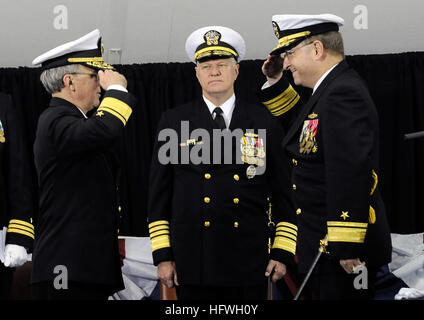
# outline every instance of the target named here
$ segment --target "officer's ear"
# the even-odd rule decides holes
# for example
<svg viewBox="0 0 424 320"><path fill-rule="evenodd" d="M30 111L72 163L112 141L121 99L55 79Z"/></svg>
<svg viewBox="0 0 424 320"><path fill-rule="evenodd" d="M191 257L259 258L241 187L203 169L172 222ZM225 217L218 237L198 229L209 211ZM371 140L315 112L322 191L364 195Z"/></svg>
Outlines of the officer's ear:
<svg viewBox="0 0 424 320"><path fill-rule="evenodd" d="M65 74L63 77L62 81L64 86L65 87L69 87L72 91L74 88L72 80L72 75L69 74Z"/></svg>
<svg viewBox="0 0 424 320"><path fill-rule="evenodd" d="M313 40L312 46L315 54L314 55L318 60L323 58L323 57L325 54L325 49L323 43L319 40L315 40L314 42Z"/></svg>
<svg viewBox="0 0 424 320"><path fill-rule="evenodd" d="M240 66L237 62L235 66L236 79L237 79L239 72L239 70Z"/></svg>

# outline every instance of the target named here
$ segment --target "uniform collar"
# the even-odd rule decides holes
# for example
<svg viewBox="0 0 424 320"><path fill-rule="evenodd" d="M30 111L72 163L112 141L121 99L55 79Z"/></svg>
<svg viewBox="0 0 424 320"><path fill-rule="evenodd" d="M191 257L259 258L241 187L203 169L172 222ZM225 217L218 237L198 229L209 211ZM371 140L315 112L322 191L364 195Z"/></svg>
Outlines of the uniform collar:
<svg viewBox="0 0 424 320"><path fill-rule="evenodd" d="M54 97L52 97L49 106L53 107L60 106L66 106L70 107L75 108L80 111L83 116L87 119L88 118L80 108L68 101L62 98Z"/></svg>
<svg viewBox="0 0 424 320"><path fill-rule="evenodd" d="M235 102L236 98L234 93L229 99L225 101L222 105L218 106L215 105L203 95L203 99L205 102L209 110L209 111L211 115L216 107L220 107L223 111L224 118L226 122L227 128L229 128L232 116L235 106Z"/></svg>
<svg viewBox="0 0 424 320"><path fill-rule="evenodd" d="M336 64L324 73L317 82L314 87L313 90L312 94L314 94L316 90L319 86L324 80L327 76L339 63Z"/></svg>

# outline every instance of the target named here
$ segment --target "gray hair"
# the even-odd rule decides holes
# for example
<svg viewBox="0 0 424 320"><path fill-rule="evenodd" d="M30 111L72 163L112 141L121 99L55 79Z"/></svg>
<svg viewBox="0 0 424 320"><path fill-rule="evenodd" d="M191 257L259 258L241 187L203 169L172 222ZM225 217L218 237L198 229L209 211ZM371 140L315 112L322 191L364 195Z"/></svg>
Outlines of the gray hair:
<svg viewBox="0 0 424 320"><path fill-rule="evenodd" d="M313 40L317 40L321 42L326 50L331 51L340 55L344 58L344 48L343 39L341 33L336 31L333 31L322 34L315 35L310 38Z"/></svg>
<svg viewBox="0 0 424 320"><path fill-rule="evenodd" d="M75 73L80 71L80 64L72 64L68 65L50 69L43 71L40 77L41 82L48 93L51 94L61 91L62 88L64 88L63 78L65 74Z"/></svg>

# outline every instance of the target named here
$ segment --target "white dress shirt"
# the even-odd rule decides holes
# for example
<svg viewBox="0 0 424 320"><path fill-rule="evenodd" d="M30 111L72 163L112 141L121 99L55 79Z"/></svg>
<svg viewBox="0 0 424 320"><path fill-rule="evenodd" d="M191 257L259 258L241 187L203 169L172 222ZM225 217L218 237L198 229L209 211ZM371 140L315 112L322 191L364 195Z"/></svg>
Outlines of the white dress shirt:
<svg viewBox="0 0 424 320"><path fill-rule="evenodd" d="M323 74L317 82L314 87L313 90L312 94L314 94L314 93L319 86L330 72L338 65L338 63L332 67Z"/></svg>
<svg viewBox="0 0 424 320"><path fill-rule="evenodd" d="M232 95L232 96L221 105L217 106L215 105L204 96L203 97L204 100L211 114L212 114L214 110L216 107L220 107L223 111L223 117L225 121L227 129L229 128L232 116L235 106L235 94Z"/></svg>

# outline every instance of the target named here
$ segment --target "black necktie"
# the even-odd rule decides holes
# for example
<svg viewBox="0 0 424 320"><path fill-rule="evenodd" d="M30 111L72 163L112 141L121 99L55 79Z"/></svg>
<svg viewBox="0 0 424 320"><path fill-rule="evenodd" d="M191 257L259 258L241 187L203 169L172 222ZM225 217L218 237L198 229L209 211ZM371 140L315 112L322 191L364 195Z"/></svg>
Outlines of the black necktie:
<svg viewBox="0 0 424 320"><path fill-rule="evenodd" d="M222 114L223 114L223 110L219 107L216 107L213 112L214 116L214 120L217 125L221 130L226 129L226 124Z"/></svg>

